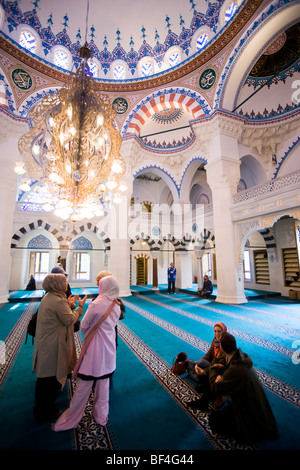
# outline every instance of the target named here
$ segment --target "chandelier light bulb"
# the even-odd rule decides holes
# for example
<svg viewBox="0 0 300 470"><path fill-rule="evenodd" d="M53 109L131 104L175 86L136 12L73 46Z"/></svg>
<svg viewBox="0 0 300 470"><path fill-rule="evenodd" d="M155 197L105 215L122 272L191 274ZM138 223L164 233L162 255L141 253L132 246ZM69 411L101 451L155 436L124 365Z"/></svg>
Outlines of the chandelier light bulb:
<svg viewBox="0 0 300 470"><path fill-rule="evenodd" d="M24 166L25 162L19 161L18 161L14 164L16 165L14 169L15 173L21 175L26 173L26 169L25 171Z"/></svg>
<svg viewBox="0 0 300 470"><path fill-rule="evenodd" d="M24 192L30 191L31 188L28 181L26 180L24 181L23 181L21 185L19 187L20 190Z"/></svg>
<svg viewBox="0 0 300 470"><path fill-rule="evenodd" d="M102 126L104 121L104 118L102 114L99 114L97 117L97 124L98 126Z"/></svg>
<svg viewBox="0 0 300 470"><path fill-rule="evenodd" d="M115 180L108 180L106 183L107 188L112 191L113 190L117 187L117 184Z"/></svg>
<svg viewBox="0 0 300 470"><path fill-rule="evenodd" d="M116 159L113 163L112 166L112 171L116 173L120 173L122 172L122 168L121 163L120 161Z"/></svg>
<svg viewBox="0 0 300 470"><path fill-rule="evenodd" d="M40 148L38 144L35 144L32 149L33 154L36 156L38 156L40 152Z"/></svg>
<svg viewBox="0 0 300 470"><path fill-rule="evenodd" d="M70 175L72 171L72 168L70 162L66 162L65 164L65 168L68 174Z"/></svg>
<svg viewBox="0 0 300 470"><path fill-rule="evenodd" d="M56 172L52 172L51 174L50 172L49 179L53 182L59 184L63 184L64 182L63 178L57 173Z"/></svg>
<svg viewBox="0 0 300 470"><path fill-rule="evenodd" d="M121 182L119 186L119 190L123 192L127 190L127 185L123 182Z"/></svg>
<svg viewBox="0 0 300 470"><path fill-rule="evenodd" d="M62 131L59 136L59 138L61 145L63 145L65 138L64 134Z"/></svg>

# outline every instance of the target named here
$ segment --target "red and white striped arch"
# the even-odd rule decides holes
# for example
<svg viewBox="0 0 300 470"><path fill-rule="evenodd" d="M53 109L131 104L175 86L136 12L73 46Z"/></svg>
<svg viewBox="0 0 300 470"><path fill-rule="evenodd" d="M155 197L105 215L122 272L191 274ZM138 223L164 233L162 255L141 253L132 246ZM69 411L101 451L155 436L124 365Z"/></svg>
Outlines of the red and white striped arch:
<svg viewBox="0 0 300 470"><path fill-rule="evenodd" d="M145 104L144 103L134 115L127 129L127 135L138 134L140 133L142 127L149 118L154 114L171 108L172 109L179 108L190 114L190 119L196 119L204 116L204 112L200 104L193 98L184 94L170 92L163 95L157 96L151 99Z"/></svg>
<svg viewBox="0 0 300 470"><path fill-rule="evenodd" d="M3 83L0 83L0 107L4 108L8 110L9 109L7 97Z"/></svg>

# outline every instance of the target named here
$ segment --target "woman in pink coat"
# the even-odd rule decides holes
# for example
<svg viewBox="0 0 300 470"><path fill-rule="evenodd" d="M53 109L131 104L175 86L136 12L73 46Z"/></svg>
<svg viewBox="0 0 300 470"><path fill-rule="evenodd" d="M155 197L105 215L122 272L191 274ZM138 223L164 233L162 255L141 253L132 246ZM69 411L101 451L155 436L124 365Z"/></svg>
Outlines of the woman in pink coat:
<svg viewBox="0 0 300 470"><path fill-rule="evenodd" d="M79 360L75 369L77 375L76 388L69 407L60 417L56 423L51 426L54 431L62 431L76 428L82 417L92 389L94 386L93 408L93 412L95 420L98 424L105 426L108 420L109 402L109 379L112 375L116 367L116 349L115 328L120 316L120 307L117 300L119 293L119 286L117 280L111 275L100 280L99 285L99 295L89 306L87 312L82 320L80 330L85 334L85 340ZM101 318L104 317L110 307L113 307L109 314L96 330L96 332L87 346L88 335L93 329Z"/></svg>

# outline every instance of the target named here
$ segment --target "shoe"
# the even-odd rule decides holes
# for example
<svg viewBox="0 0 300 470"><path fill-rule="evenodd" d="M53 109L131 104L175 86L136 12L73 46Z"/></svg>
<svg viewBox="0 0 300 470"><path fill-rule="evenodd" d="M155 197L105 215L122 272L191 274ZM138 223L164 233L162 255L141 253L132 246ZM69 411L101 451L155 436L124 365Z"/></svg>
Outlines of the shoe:
<svg viewBox="0 0 300 470"><path fill-rule="evenodd" d="M203 411L207 411L208 409L208 402L202 398L200 399L194 400L186 403L188 407L189 407L202 410Z"/></svg>

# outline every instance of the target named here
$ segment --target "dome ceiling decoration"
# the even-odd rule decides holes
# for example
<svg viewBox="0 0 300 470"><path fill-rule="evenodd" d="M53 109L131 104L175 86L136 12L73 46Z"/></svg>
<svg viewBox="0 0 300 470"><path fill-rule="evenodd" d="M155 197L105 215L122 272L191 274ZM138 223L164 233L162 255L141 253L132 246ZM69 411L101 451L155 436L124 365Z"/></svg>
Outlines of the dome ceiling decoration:
<svg viewBox="0 0 300 470"><path fill-rule="evenodd" d="M199 38L199 47L205 47L227 24L237 11L240 1L219 0L215 2L184 0L153 0L149 1L135 0L128 2L121 0L114 0L113 5L109 1L89 0L89 14L86 13L87 4L81 0L55 0L51 2L47 0L32 0L9 1L4 0L2 4L6 16L4 32L18 42L20 38L16 37L18 26L24 24L35 30L41 40L43 57L40 53L41 58L51 62L51 52L54 46L62 46L69 50L73 58L75 67L80 64L79 49L86 40L93 56L98 61L106 78L111 65L116 60L121 60L127 63L130 76L125 78L133 78L137 76L137 67L139 60L147 56L153 59L157 70L150 72L148 76L171 67L183 61L196 51L193 47L194 34L199 28L206 27L209 37L205 38ZM163 62L166 52L174 46L180 47L181 57L170 58L167 68ZM224 2L228 6L223 19L219 17Z"/></svg>
<svg viewBox="0 0 300 470"><path fill-rule="evenodd" d="M163 112L179 109L183 111L181 118L187 113L189 116L189 120L199 118L204 116L204 112L200 104L192 97L185 94L180 94L175 92L157 96L141 106L138 112L136 112L128 126L127 135L140 134L142 127L146 124L147 120L160 113ZM176 121L172 120L173 124ZM170 125L170 118L168 122ZM162 119L160 119L161 124Z"/></svg>
<svg viewBox="0 0 300 470"><path fill-rule="evenodd" d="M297 23L280 34L267 48L256 63L249 74L251 78L271 77L287 69L298 61L300 57L300 23Z"/></svg>

